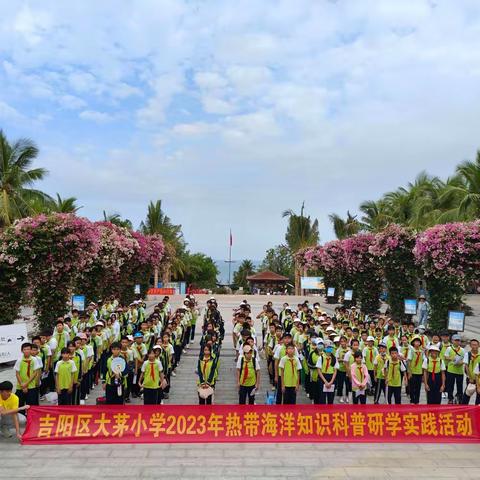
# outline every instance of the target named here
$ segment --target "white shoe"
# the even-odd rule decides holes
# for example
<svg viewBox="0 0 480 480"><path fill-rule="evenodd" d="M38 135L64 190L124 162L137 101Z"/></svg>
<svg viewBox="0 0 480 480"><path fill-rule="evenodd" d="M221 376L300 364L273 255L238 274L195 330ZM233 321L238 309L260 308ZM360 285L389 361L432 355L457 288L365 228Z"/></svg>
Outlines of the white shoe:
<svg viewBox="0 0 480 480"><path fill-rule="evenodd" d="M41 401L45 401L46 399L45 395L43 395L39 397L40 402Z"/></svg>
<svg viewBox="0 0 480 480"><path fill-rule="evenodd" d="M80 400L79 404L81 405L85 405L85 400Z"/></svg>
<svg viewBox="0 0 480 480"><path fill-rule="evenodd" d="M344 403L348 404L349 402L349 400L346 396L345 401Z"/></svg>
<svg viewBox="0 0 480 480"><path fill-rule="evenodd" d="M172 371L171 376L176 377L176 373L174 371L173 373Z"/></svg>
<svg viewBox="0 0 480 480"><path fill-rule="evenodd" d="M87 394L85 397L85 400L88 400L89 396Z"/></svg>
<svg viewBox="0 0 480 480"><path fill-rule="evenodd" d="M11 438L13 435L10 430L6 425L3 425L0 431L3 437L7 438Z"/></svg>
<svg viewBox="0 0 480 480"><path fill-rule="evenodd" d="M183 354L186 354L187 353L185 349L183 349Z"/></svg>
<svg viewBox="0 0 480 480"><path fill-rule="evenodd" d="M190 344L194 344L195 342L196 341L192 340L191 339Z"/></svg>
<svg viewBox="0 0 480 480"><path fill-rule="evenodd" d="M339 403L342 403L343 405L344 401L344 398L343 397L339 399Z"/></svg>

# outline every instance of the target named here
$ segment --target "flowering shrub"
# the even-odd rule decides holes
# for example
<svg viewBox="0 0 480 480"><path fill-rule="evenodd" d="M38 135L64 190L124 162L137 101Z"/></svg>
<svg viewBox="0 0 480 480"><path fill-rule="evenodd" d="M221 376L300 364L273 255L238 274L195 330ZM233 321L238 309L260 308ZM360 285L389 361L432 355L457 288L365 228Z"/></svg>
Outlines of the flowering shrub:
<svg viewBox="0 0 480 480"><path fill-rule="evenodd" d="M319 270L321 267L321 262L322 250L323 250L321 246L312 246L314 247L309 247L303 250L301 255L302 259L300 260L300 264L309 270Z"/></svg>
<svg viewBox="0 0 480 480"><path fill-rule="evenodd" d="M18 220L6 235L15 235L15 241L8 245L9 253L17 259L17 270L26 276L29 288L33 294L33 304L37 318L40 327L44 328L52 325L57 316L63 315L67 310L67 303L74 284L80 273L88 269L98 253L100 246L98 231L93 224L86 219L70 214L51 214Z"/></svg>
<svg viewBox="0 0 480 480"><path fill-rule="evenodd" d="M463 280L473 278L480 266L480 221L465 223L456 223L437 225L418 235L414 249L416 261L421 267L426 277L447 278L455 277Z"/></svg>
<svg viewBox="0 0 480 480"><path fill-rule="evenodd" d="M431 324L435 327L445 327L449 309L458 309L461 305L461 298L465 288L466 282L478 276L478 270L480 266L480 221L466 223L456 223L437 225L425 231L417 236L414 253L416 261L425 276L430 295L430 301L432 308Z"/></svg>
<svg viewBox="0 0 480 480"><path fill-rule="evenodd" d="M13 323L18 316L22 300L22 294L26 286L26 275L23 269L19 267L19 259L16 253L17 246L13 229L10 229L2 233L0 240L0 325Z"/></svg>
<svg viewBox="0 0 480 480"><path fill-rule="evenodd" d="M415 243L415 235L410 231L401 226L395 224L391 224L382 231L375 235L375 239L369 248L369 252L373 255L373 259L381 269L383 276L386 281L388 290L388 301L391 313L394 318L401 319L404 315L404 299L415 296L415 283L417 270L413 250Z"/></svg>
<svg viewBox="0 0 480 480"><path fill-rule="evenodd" d="M155 267L159 267L162 261L165 249L161 236L157 235L144 235L138 232L131 232L132 236L136 240L135 251L132 257L121 268L118 282L117 283L117 293L122 301L126 303L130 301L134 295L134 288L135 284L140 284L142 295L148 288L148 283L149 277Z"/></svg>
<svg viewBox="0 0 480 480"><path fill-rule="evenodd" d="M138 242L133 235L128 229L117 226L109 222L94 222L92 226L97 230L100 241L100 247L97 255L88 268L84 270L77 286L78 293L85 294L88 300L96 301L105 295L119 293L116 289L120 281L121 277L122 267L127 266L129 261L139 249Z"/></svg>
<svg viewBox="0 0 480 480"><path fill-rule="evenodd" d="M324 275L325 288L331 287L335 287L335 297L331 300L335 302L342 289L350 287L351 280L347 274L345 258L345 253L343 247L343 241L339 240L335 240L326 243L321 250L321 269Z"/></svg>
<svg viewBox="0 0 480 480"><path fill-rule="evenodd" d="M368 314L377 312L379 305L379 299L382 287L381 272L374 260L374 256L370 252L370 248L373 244L375 240L375 236L369 233L365 233L346 238L342 242L345 258L345 262L347 273L352 276L354 292L361 305L363 311Z"/></svg>

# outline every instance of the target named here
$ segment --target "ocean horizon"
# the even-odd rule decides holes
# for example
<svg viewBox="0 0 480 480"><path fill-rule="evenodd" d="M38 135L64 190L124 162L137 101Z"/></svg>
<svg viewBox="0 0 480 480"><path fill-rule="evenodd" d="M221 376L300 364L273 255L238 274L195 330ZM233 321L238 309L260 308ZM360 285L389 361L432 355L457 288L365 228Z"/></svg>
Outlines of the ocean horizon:
<svg viewBox="0 0 480 480"><path fill-rule="evenodd" d="M218 260L214 259L214 261L217 266L219 273L217 276L217 280L219 284L226 285L228 284L228 276L229 265L226 261L222 260ZM240 265L243 261L243 260L234 260L231 266L231 280L233 283L233 275L238 269ZM252 260L253 265L257 269L262 262L261 260Z"/></svg>

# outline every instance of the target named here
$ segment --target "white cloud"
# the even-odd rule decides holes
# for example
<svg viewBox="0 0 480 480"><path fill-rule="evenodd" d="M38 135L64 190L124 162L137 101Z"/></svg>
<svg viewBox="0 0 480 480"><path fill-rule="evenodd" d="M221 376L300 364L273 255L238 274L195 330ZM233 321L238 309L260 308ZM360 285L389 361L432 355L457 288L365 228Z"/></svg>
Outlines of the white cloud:
<svg viewBox="0 0 480 480"><path fill-rule="evenodd" d="M204 109L207 113L227 115L233 113L236 109L235 105L231 102L211 95L207 95L202 98L202 104Z"/></svg>
<svg viewBox="0 0 480 480"><path fill-rule="evenodd" d="M216 125L209 124L202 122L197 122L193 123L187 123L179 124L175 125L172 129L172 133L179 135L190 136L204 135L213 133L218 130Z"/></svg>
<svg viewBox="0 0 480 480"><path fill-rule="evenodd" d="M0 118L4 120L15 122L15 121L19 121L22 119L22 115L14 108L9 105L5 102L0 100Z"/></svg>
<svg viewBox="0 0 480 480"><path fill-rule="evenodd" d="M81 112L80 111L79 117L84 120L91 121L100 124L107 123L113 120L114 118L113 116L107 113L98 111L89 110L85 110Z"/></svg>
<svg viewBox="0 0 480 480"><path fill-rule="evenodd" d="M278 213L305 200L311 213L320 217L323 239L333 235L325 214L334 211L343 212L408 180L423 168L443 176L451 174L456 161L472 156L478 145L480 77L480 3L476 0L453 2L352 0L348 2L244 0L241 8L232 0L212 3L175 0L137 0L134 8L115 8L111 2L61 2L50 0L27 7L22 0L13 0L5 4L0 29L1 92L0 115L11 125L21 125L25 134L52 145L63 144L74 153L75 176L92 154L77 151L78 145L90 141L92 153L117 145L123 153L110 152L93 160L101 182L109 183L105 168L129 171L128 159L142 157L139 172L143 181L134 179L134 201L139 203L142 196L168 195L184 210L173 209L178 215L189 215L185 226L211 255L221 247L213 233L199 239L197 234L204 226L203 212L215 212L218 226L249 214L239 229L269 233L254 239L245 238L249 256L281 240L284 228ZM198 209L185 208L187 193L177 195L179 177ZM150 173L168 165L169 183ZM48 131L38 122L32 130L27 119L49 119ZM101 195L111 195L115 202L122 202L114 187ZM99 204L102 199L98 193L81 202ZM261 215L254 200L257 191L262 191ZM95 123L102 123L109 135L99 135ZM183 176L186 170L193 172L194 182ZM233 196L244 199L237 207L231 200ZM249 178L240 189L237 178ZM72 181L70 194L79 195ZM75 121L86 121L75 131Z"/></svg>
<svg viewBox="0 0 480 480"><path fill-rule="evenodd" d="M59 104L64 108L70 110L75 110L80 109L86 106L86 102L80 98L76 96L68 94L59 97L58 100Z"/></svg>

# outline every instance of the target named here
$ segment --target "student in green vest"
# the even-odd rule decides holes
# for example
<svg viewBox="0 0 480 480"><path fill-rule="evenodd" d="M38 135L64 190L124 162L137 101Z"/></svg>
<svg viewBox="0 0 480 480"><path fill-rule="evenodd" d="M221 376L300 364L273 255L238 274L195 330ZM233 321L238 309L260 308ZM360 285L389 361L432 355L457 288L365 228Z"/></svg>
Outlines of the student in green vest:
<svg viewBox="0 0 480 480"><path fill-rule="evenodd" d="M295 355L295 346L290 342L286 347L286 355L281 358L279 364L283 402L283 404L296 404L296 395L298 391L300 383L300 373L302 366L299 360Z"/></svg>
<svg viewBox="0 0 480 480"><path fill-rule="evenodd" d="M320 404L320 389L321 385L319 379L318 370L316 366L321 354L319 347L324 345L323 339L319 338L312 338L312 347L308 359L308 365L310 373L311 397L313 404Z"/></svg>
<svg viewBox="0 0 480 480"><path fill-rule="evenodd" d="M400 360L397 347L391 347L389 351L390 357L386 362L384 370L385 382L387 389L387 400L390 405L393 397L395 404L401 404L401 396L402 372L406 372L406 368L402 361Z"/></svg>
<svg viewBox="0 0 480 480"><path fill-rule="evenodd" d="M148 352L147 359L143 364L141 368L141 374L139 382L140 388L143 388L143 393L144 405L153 405L158 404L158 398L161 384L164 379L162 362L155 357L155 352L153 349ZM161 349L159 346L154 346Z"/></svg>
<svg viewBox="0 0 480 480"><path fill-rule="evenodd" d="M15 392L19 399L20 408L26 404L31 405L39 405L39 395L38 388L36 383L39 372L38 367L38 363L31 355L31 344L27 342L22 344L21 348L22 354L22 358L16 361L14 366L17 382L17 388Z"/></svg>
<svg viewBox="0 0 480 480"><path fill-rule="evenodd" d="M446 374L446 389L448 396L448 404L454 404L454 391L456 385L456 395L457 403L460 403L463 396L464 366L464 362L465 350L460 346L461 339L460 335L456 334L452 336L452 345L446 349L444 359L448 362Z"/></svg>
<svg viewBox="0 0 480 480"><path fill-rule="evenodd" d="M260 365L257 357L253 357L254 349L249 345L245 345L243 348L243 355L238 358L236 368L237 386L239 394L239 404L244 405L248 396L248 404L252 406L255 402L255 392L258 391L260 384Z"/></svg>
<svg viewBox="0 0 480 480"><path fill-rule="evenodd" d="M112 368L112 360L120 356L121 350L121 344L117 342L113 342L110 347L111 355L107 358L102 374L102 387L105 391L106 395L106 404L124 405L124 392L126 385L127 369L125 363L125 369L121 372L114 371Z"/></svg>
<svg viewBox="0 0 480 480"><path fill-rule="evenodd" d="M374 377L374 372L375 368L374 361L378 354L378 349L374 346L375 338L372 336L367 336L366 341L366 345L362 352L363 357L368 370L371 382L371 385L367 393L368 395L372 395L375 390L376 385Z"/></svg>
<svg viewBox="0 0 480 480"><path fill-rule="evenodd" d="M428 355L424 360L422 365L423 371L423 381L427 397L427 404L441 404L442 394L445 388L445 366L444 361L440 359L440 348L436 345L430 345L428 351Z"/></svg>
<svg viewBox="0 0 480 480"><path fill-rule="evenodd" d="M339 346L336 351L336 358L338 363L337 374L337 394L340 398L339 403L348 403L348 398L350 391L351 384L349 378L347 375L347 367L344 361L344 358L347 352L349 351L347 345L347 340L346 336L342 335L339 339Z"/></svg>
<svg viewBox="0 0 480 480"><path fill-rule="evenodd" d="M74 377L77 370L75 363L71 358L70 352L68 348L63 348L61 352L61 360L58 361L55 366L55 381L58 398L58 405L72 405L72 396L74 381Z"/></svg>
<svg viewBox="0 0 480 480"><path fill-rule="evenodd" d="M332 342L326 339L324 346L325 346L324 351L319 357L316 364L319 380L320 380L319 385L319 404L333 404L335 393L335 383L337 372L337 362L333 350Z"/></svg>
<svg viewBox="0 0 480 480"><path fill-rule="evenodd" d="M211 405L213 401L213 390L215 386L216 374L216 360L212 356L212 348L208 345L203 346L203 354L202 358L199 358L197 367L198 381L198 388L209 391L209 395L205 398L199 394L199 405Z"/></svg>
<svg viewBox="0 0 480 480"><path fill-rule="evenodd" d="M410 403L413 404L418 405L420 401L421 386L424 374L423 376L424 351L421 345L421 340L418 336L414 336L410 342L413 348L410 351L408 359L408 375L409 385Z"/></svg>
<svg viewBox="0 0 480 480"><path fill-rule="evenodd" d="M282 378L279 365L281 360L286 354L287 346L291 344L295 351L292 341L292 335L289 333L285 333L282 338L282 340L276 347L274 353L274 371L275 375L274 380L276 388L276 404L283 404L283 399Z"/></svg>
<svg viewBox="0 0 480 480"><path fill-rule="evenodd" d="M375 390L374 400L374 404L379 404L381 394L383 394L386 401L386 390L384 370L385 364L388 359L386 346L382 341L378 346L378 354L374 361L374 374L376 387Z"/></svg>
<svg viewBox="0 0 480 480"><path fill-rule="evenodd" d="M464 358L464 364L465 372L467 379L467 384L476 384L475 371L476 366L480 364L479 343L478 339L470 339L470 351L465 353ZM465 393L463 395L462 404L468 405L471 397ZM476 404L477 406L480 402L480 396L477 392L475 405Z"/></svg>

